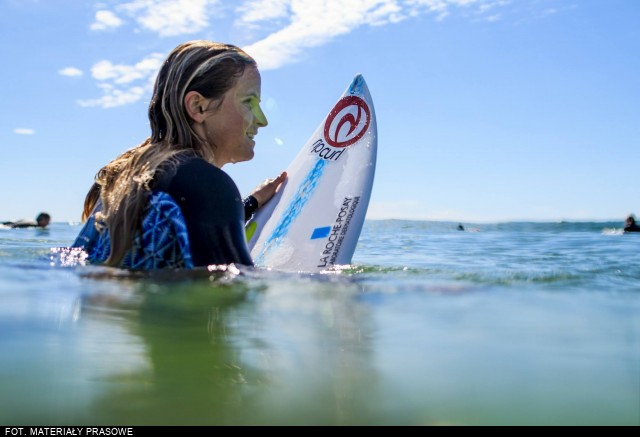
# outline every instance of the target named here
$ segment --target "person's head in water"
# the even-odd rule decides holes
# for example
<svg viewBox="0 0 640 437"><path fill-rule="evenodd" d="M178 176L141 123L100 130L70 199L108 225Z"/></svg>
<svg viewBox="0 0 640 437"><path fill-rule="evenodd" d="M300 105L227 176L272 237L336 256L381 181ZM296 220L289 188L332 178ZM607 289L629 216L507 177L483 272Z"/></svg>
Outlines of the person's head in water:
<svg viewBox="0 0 640 437"><path fill-rule="evenodd" d="M48 213L44 212L41 212L36 218L36 222L38 227L44 228L47 227L50 222L51 217Z"/></svg>
<svg viewBox="0 0 640 437"><path fill-rule="evenodd" d="M625 227L633 226L636 225L636 221L634 216L635 215L631 214L626 218L625 225Z"/></svg>
<svg viewBox="0 0 640 437"><path fill-rule="evenodd" d="M260 107L261 80L255 61L241 49L231 45L199 40L187 42L176 47L165 61L158 75L149 109L151 132L150 142L157 147L175 149L192 149L201 157L218 167L230 162L246 161L253 158L254 137L259 128L267 125L267 120Z"/></svg>
<svg viewBox="0 0 640 437"><path fill-rule="evenodd" d="M95 218L108 226L112 246L107 265L116 265L124 256L141 226L147 199L153 188L152 183L159 172L171 172L178 164L180 155L193 154L219 168L226 164L250 160L254 155L254 137L260 128L267 125L267 120L260 107L261 82L256 63L249 55L236 46L197 39L181 44L174 49L163 63L156 80L148 111L151 133L150 137L139 145L123 153L100 170L96 176L94 185L89 191L85 200L83 220L88 218L100 198L102 208Z"/></svg>

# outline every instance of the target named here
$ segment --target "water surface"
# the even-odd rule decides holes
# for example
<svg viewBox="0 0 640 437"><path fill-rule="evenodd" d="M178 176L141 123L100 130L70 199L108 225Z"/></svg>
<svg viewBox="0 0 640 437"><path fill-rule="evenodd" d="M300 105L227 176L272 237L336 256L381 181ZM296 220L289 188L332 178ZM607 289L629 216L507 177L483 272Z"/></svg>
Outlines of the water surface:
<svg viewBox="0 0 640 437"><path fill-rule="evenodd" d="M0 228L0 425L189 424L437 425L512 424L563 425L640 425L640 235L621 235L621 223L514 223L465 226L474 232L458 232L455 223L400 221L367 221L351 266L337 272L310 275L247 269L172 275L139 275L93 266L64 267L50 248L70 245L80 226L56 223L47 230Z"/></svg>

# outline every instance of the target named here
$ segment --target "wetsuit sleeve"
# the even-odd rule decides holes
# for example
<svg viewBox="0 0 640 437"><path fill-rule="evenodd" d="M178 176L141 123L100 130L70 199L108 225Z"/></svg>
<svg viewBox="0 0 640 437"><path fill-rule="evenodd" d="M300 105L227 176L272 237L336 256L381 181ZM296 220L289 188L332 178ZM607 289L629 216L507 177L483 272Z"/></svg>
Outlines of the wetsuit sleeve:
<svg viewBox="0 0 640 437"><path fill-rule="evenodd" d="M246 198L245 198L243 202L244 206L245 221L247 221L251 218L258 208L258 202L256 198L252 195L250 195Z"/></svg>
<svg viewBox="0 0 640 437"><path fill-rule="evenodd" d="M244 228L244 205L237 187L231 178L221 170L201 159L192 159L179 167L175 175L163 190L169 194L180 207L186 223L194 265L199 266L234 263L253 265L247 246Z"/></svg>

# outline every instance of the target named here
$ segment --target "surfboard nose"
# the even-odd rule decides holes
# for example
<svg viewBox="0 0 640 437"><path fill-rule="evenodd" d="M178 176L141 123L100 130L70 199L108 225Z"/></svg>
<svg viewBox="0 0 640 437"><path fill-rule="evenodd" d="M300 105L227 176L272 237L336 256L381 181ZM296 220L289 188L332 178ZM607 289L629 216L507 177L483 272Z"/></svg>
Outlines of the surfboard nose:
<svg viewBox="0 0 640 437"><path fill-rule="evenodd" d="M373 107L373 104L368 86L362 74L358 73L354 78L351 83L346 92L346 94L354 96L358 96L368 102L369 106Z"/></svg>
<svg viewBox="0 0 640 437"><path fill-rule="evenodd" d="M363 88L367 90L366 83L362 74L358 73L353 80L349 87L349 92L351 95L358 94L362 94L362 92Z"/></svg>

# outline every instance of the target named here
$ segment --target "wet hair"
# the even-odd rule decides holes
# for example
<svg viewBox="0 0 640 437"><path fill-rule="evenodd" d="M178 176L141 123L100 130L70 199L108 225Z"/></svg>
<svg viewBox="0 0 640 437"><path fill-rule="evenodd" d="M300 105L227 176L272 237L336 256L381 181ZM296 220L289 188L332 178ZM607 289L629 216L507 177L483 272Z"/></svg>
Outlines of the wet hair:
<svg viewBox="0 0 640 437"><path fill-rule="evenodd" d="M246 67L250 65L255 66L255 61L244 52L235 46L204 41L192 41L176 47L165 61L158 75L149 108L149 118L151 126L151 143L158 144L168 143L181 148L195 150L206 160L213 162L213 145L209 145L193 131L188 113L184 105L185 95L191 91L196 91L204 97L218 102L218 107L222 102L222 96L236 84L238 78L243 75Z"/></svg>
<svg viewBox="0 0 640 437"><path fill-rule="evenodd" d="M197 40L184 43L176 47L165 60L157 76L148 112L152 135L139 145L123 153L97 172L94 184L87 193L83 211L83 221L87 219L100 199L103 208L96 215L96 225L99 229L108 228L111 243L110 254L104 264L116 267L132 247L135 237L141 231L144 212L151 189L151 183L160 171L170 171L176 166L179 154L192 153L213 164L215 156L215 145L209 143L195 132L184 102L186 94L191 91L195 91L220 106L225 93L235 85L248 66L256 66L255 61L243 51L235 46L202 40Z"/></svg>

